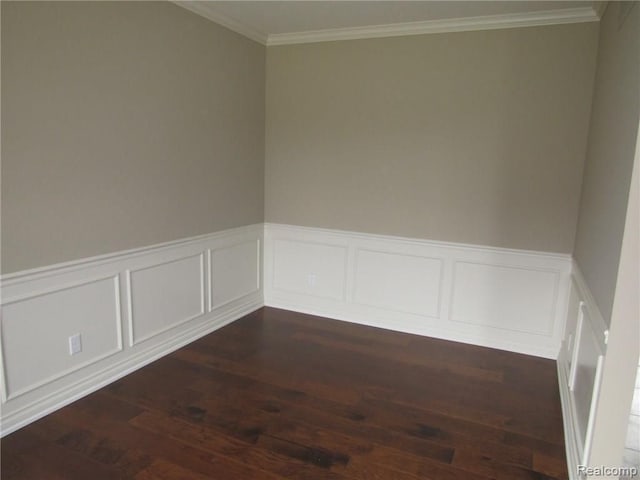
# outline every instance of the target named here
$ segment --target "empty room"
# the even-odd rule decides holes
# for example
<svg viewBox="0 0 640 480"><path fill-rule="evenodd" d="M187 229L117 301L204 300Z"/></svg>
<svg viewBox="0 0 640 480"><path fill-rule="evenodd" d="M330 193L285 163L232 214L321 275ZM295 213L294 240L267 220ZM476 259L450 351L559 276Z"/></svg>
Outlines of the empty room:
<svg viewBox="0 0 640 480"><path fill-rule="evenodd" d="M558 480L640 478L640 197L640 8L636 2L527 1L1 1L0 472L2 479L105 479Z"/></svg>

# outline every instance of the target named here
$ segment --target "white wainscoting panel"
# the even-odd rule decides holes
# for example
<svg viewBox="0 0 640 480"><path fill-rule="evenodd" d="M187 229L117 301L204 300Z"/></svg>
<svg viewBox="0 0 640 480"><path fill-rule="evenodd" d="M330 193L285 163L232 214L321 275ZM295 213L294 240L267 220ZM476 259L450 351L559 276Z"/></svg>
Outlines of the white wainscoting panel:
<svg viewBox="0 0 640 480"><path fill-rule="evenodd" d="M439 317L442 283L443 259L361 249L357 249L356 258L354 293L354 303L392 310L398 310L419 315L435 318Z"/></svg>
<svg viewBox="0 0 640 480"><path fill-rule="evenodd" d="M587 439L587 432L589 424L591 405L596 387L596 378L598 374L598 366L603 350L597 339L597 335L592 326L592 322L583 303L576 336L576 344L569 381L569 387L572 392L573 403L575 408L575 430L582 446L583 456Z"/></svg>
<svg viewBox="0 0 640 480"><path fill-rule="evenodd" d="M2 370L1 434L5 435L37 419L262 306L263 296L259 279L263 225L257 224L150 247L91 258L3 276L0 355ZM69 353L69 336L81 334L82 351L74 356Z"/></svg>
<svg viewBox="0 0 640 480"><path fill-rule="evenodd" d="M552 335L555 318L553 314L555 309L560 273L529 268L484 264L468 262L455 262L451 315L452 321L479 325L546 336Z"/></svg>
<svg viewBox="0 0 640 480"><path fill-rule="evenodd" d="M265 224L265 305L304 312L373 326L552 358L557 357L564 328L571 271L571 258L567 255L493 248L278 224Z"/></svg>
<svg viewBox="0 0 640 480"><path fill-rule="evenodd" d="M344 246L318 243L299 240L276 239L271 246L273 251L272 285L279 290L300 294L311 295L315 297L337 300L343 300L345 295L345 282L347 251Z"/></svg>
<svg viewBox="0 0 640 480"><path fill-rule="evenodd" d="M4 377L3 400L11 399L115 353L122 349L118 276L113 276L64 287L56 290L37 293L17 300L4 299L2 320ZM73 356L69 355L68 337L82 331L81 352Z"/></svg>
<svg viewBox="0 0 640 480"><path fill-rule="evenodd" d="M562 405L567 458L570 480L579 479L576 473L578 465L589 465L593 423L599 394L601 369L606 353L608 329L578 266L574 262L567 313L567 317L563 340L557 364L560 394Z"/></svg>
<svg viewBox="0 0 640 480"><path fill-rule="evenodd" d="M574 340L577 329L577 324L579 317L581 314L580 310L583 304L575 287L573 278L572 278L567 311L567 317L565 327L565 332L563 336L562 349L559 355L559 358L566 359L567 361L558 365L565 369L565 375L568 380L574 351Z"/></svg>
<svg viewBox="0 0 640 480"><path fill-rule="evenodd" d="M211 302L209 310L218 308L242 297L258 291L261 283L261 258L260 251L261 245L259 239L211 250L209 255L212 275L211 286Z"/></svg>
<svg viewBox="0 0 640 480"><path fill-rule="evenodd" d="M173 260L128 272L128 280L130 304L130 322L131 334L130 345L135 345L171 328L199 317L205 313L205 288L204 253Z"/></svg>

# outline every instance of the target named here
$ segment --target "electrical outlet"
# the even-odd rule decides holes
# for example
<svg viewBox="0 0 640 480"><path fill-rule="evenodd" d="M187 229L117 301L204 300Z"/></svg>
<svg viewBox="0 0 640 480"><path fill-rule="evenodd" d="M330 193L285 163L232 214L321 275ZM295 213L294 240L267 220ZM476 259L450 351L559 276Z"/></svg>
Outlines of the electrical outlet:
<svg viewBox="0 0 640 480"><path fill-rule="evenodd" d="M310 273L312 274L308 274L307 281L309 287L311 288L315 288L317 282L317 278L316 274Z"/></svg>
<svg viewBox="0 0 640 480"><path fill-rule="evenodd" d="M82 350L82 343L81 334L77 334L73 335L68 338L69 348L69 353L70 355L74 355L79 354Z"/></svg>

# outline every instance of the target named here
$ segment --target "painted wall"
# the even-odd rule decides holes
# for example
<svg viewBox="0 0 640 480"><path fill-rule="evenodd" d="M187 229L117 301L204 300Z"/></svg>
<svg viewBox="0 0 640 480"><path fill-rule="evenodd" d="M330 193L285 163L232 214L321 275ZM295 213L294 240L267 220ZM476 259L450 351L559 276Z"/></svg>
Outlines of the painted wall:
<svg viewBox="0 0 640 480"><path fill-rule="evenodd" d="M587 153L574 254L605 321L610 322L623 234L640 111L640 34L640 9L635 2L611 2L601 20L597 67Z"/></svg>
<svg viewBox="0 0 640 480"><path fill-rule="evenodd" d="M590 465L620 465L626 436L633 442L633 436L629 421L640 352L640 326L638 320L640 305L638 294L640 287L640 145L637 145L628 202L627 212L620 254L620 262L612 311L607 353L604 363L601 386L594 424L594 434L592 454L590 460ZM638 141L640 141L640 129L638 129Z"/></svg>
<svg viewBox="0 0 640 480"><path fill-rule="evenodd" d="M94 255L153 244L263 221L265 47L168 2L2 2L2 271L6 273Z"/></svg>
<svg viewBox="0 0 640 480"><path fill-rule="evenodd" d="M597 44L598 24L583 24L443 34L270 47L267 53L266 183L265 218L271 222L506 247L570 253L573 246L587 133Z"/></svg>

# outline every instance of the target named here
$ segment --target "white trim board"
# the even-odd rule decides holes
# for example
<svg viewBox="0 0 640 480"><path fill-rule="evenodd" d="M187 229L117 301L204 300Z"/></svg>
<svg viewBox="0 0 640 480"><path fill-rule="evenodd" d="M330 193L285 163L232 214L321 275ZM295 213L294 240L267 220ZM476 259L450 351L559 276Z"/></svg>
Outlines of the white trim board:
<svg viewBox="0 0 640 480"><path fill-rule="evenodd" d="M557 358L564 327L571 268L571 256L509 249L492 248L287 225L265 224L264 279L265 305L313 314L372 326L550 358Z"/></svg>
<svg viewBox="0 0 640 480"><path fill-rule="evenodd" d="M380 25L362 27L340 28L315 31L275 34L268 35L266 45L271 46L345 40L403 36L442 33L491 30L511 28L539 26L600 21L593 8L586 7L547 11L448 19Z"/></svg>
<svg viewBox="0 0 640 480"><path fill-rule="evenodd" d="M557 361L559 387L563 417L566 454L570 480L578 480L577 465L589 465L594 422L600 390L602 367L607 348L608 330L604 320L577 264L573 262L572 269L570 291L568 303L566 326L560 351Z"/></svg>
<svg viewBox="0 0 640 480"><path fill-rule="evenodd" d="M599 21L603 2L596 3L591 7L580 7L554 10L456 18L377 25L326 29L320 30L272 34L264 32L219 12L213 2L175 0L175 4L191 11L261 44L271 46L345 40L416 35L425 34L488 30Z"/></svg>
<svg viewBox="0 0 640 480"><path fill-rule="evenodd" d="M580 463L580 457L578 447L578 437L575 435L573 413L569 391L566 387L568 383L568 378L565 370L563 366L564 359L563 358L564 354L561 350L557 363L557 370L559 385L561 404L563 415L563 425L567 465L569 480L579 480L577 473L577 468Z"/></svg>
<svg viewBox="0 0 640 480"><path fill-rule="evenodd" d="M206 234L193 236L147 246L93 256L20 271L0 275L0 282L4 285L17 283L24 280L29 281L39 278L75 271L83 268L88 265L93 266L146 255L153 253L161 253L178 247L187 246L205 241L223 241L223 239L235 234L240 234L252 231L262 232L263 223L242 226Z"/></svg>
<svg viewBox="0 0 640 480"><path fill-rule="evenodd" d="M4 276L2 280L2 306L0 354L2 373L0 380L2 399L1 435L5 435L263 306L262 278L262 250L263 224L257 224L140 249L70 262ZM69 355L68 338L81 333L82 350L78 355Z"/></svg>

